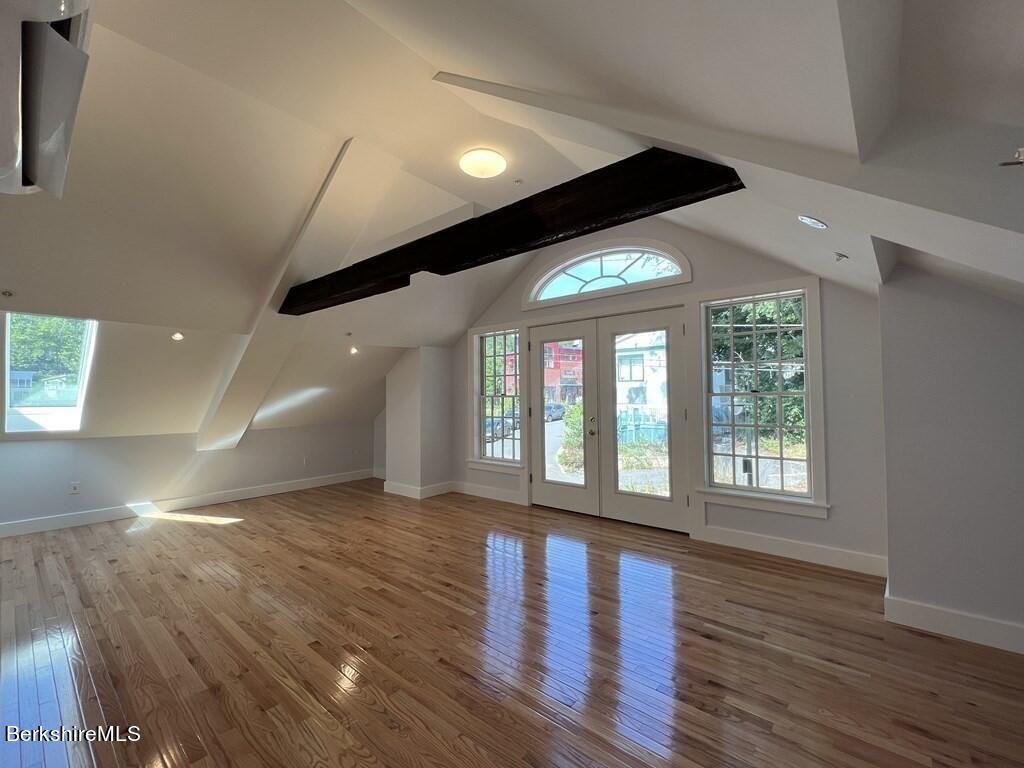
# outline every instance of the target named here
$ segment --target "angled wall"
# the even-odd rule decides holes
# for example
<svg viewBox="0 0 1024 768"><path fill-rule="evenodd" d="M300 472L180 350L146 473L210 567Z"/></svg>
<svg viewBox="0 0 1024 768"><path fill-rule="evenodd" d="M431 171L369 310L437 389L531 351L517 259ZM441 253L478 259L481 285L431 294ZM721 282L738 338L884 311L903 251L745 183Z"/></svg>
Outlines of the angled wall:
<svg viewBox="0 0 1024 768"><path fill-rule="evenodd" d="M891 620L1024 653L1024 473L1021 468L1024 415L1018 388L1024 377L1024 307L942 277L902 267L880 288L880 299L885 407L890 574L886 613Z"/></svg>
<svg viewBox="0 0 1024 768"><path fill-rule="evenodd" d="M415 498L423 498L450 490L451 470L451 349L436 347L421 347L407 351L389 372L386 379L385 439L386 443L385 491Z"/></svg>
<svg viewBox="0 0 1024 768"><path fill-rule="evenodd" d="M0 443L0 488L4 492L0 509L0 536L128 517L134 514L126 505L144 501L170 501L176 509L357 479L371 476L372 425L368 422L353 424L336 423L303 428L248 431L234 451L200 452L195 450L196 434L58 440L50 439ZM69 484L73 481L80 483L79 494L69 494Z"/></svg>

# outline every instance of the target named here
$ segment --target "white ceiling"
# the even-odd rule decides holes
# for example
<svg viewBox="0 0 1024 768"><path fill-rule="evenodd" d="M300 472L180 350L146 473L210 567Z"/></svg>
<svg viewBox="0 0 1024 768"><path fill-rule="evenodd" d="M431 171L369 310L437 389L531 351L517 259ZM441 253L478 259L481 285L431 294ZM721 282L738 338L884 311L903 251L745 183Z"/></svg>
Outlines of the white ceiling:
<svg viewBox="0 0 1024 768"><path fill-rule="evenodd" d="M459 0L352 0L355 5L440 69L523 87L574 96L660 116L700 121L725 129L756 132L765 136L852 153L857 151L850 107L821 109L847 90L842 46L835 46L839 18L834 4L812 0L752 3L747 0L649 0L640 6L619 0L520 0L514 3L466 2Z"/></svg>
<svg viewBox="0 0 1024 768"><path fill-rule="evenodd" d="M652 0L641 5L605 0L489 2L485 0L245 0L153 2L97 0L91 54L64 200L40 196L0 198L0 229L5 236L0 285L17 293L0 308L102 319L84 435L196 432L219 409L224 391L245 393L229 431L370 418L377 412L385 371L405 346L452 344L530 259L526 255L446 278L421 273L409 288L294 320L275 320L273 300L292 283L361 259L490 208L502 205L655 144L725 161L737 169L749 189L666 214L675 224L873 293L889 253L919 267L1024 284L1024 200L1019 193L1023 169L996 168L1024 139L1024 54L1016 32L1024 26L1024 4L1010 0L775 0ZM457 171L460 152L480 144L497 148L509 159L509 171L495 180L474 180ZM825 234L795 224L797 212L818 214L832 225ZM474 79L452 88L433 80L439 69ZM185 329L186 344L169 346L170 330ZM363 351L348 355L351 339Z"/></svg>
<svg viewBox="0 0 1024 768"><path fill-rule="evenodd" d="M326 134L264 103L99 26L93 28L90 63L77 121L64 199L58 201L44 194L0 199L0 231L4 231L4 245L3 284L19 295L11 308L139 323L246 332L255 316L254 294L264 290L280 260L288 234L297 227L337 148Z"/></svg>
<svg viewBox="0 0 1024 768"><path fill-rule="evenodd" d="M224 364L240 341L240 336L207 331L187 331L184 341L176 342L171 339L174 328L110 322L100 322L97 332L93 367L83 411L82 436L110 436L195 433L224 371Z"/></svg>
<svg viewBox="0 0 1024 768"><path fill-rule="evenodd" d="M962 0L905 0L904 42L902 62L902 86L904 102L909 106L976 120L1024 127L1024 48L1020 33L1024 28L1024 4L1017 0L989 0L969 2Z"/></svg>
<svg viewBox="0 0 1024 768"><path fill-rule="evenodd" d="M380 383L405 350L401 348L360 345L358 354L350 354L351 342L343 335L336 336L334 344L323 344L321 335L305 334L294 349L252 421L253 429L265 429L344 421L355 422L371 419L385 407L385 392Z"/></svg>

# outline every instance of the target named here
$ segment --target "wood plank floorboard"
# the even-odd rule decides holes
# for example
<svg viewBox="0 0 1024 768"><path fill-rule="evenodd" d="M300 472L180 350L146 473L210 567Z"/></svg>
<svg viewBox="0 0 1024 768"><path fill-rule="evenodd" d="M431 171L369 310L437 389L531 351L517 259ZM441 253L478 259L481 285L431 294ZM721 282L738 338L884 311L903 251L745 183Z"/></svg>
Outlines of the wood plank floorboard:
<svg viewBox="0 0 1024 768"><path fill-rule="evenodd" d="M379 481L362 481L253 500L0 540L0 717L3 725L57 727L140 726L138 743L0 742L0 766L105 766L185 767L339 766L373 768L723 766L731 768L1024 766L1024 657L889 625L882 619L883 580L689 540L686 536L601 519L450 494L419 502L385 494Z"/></svg>

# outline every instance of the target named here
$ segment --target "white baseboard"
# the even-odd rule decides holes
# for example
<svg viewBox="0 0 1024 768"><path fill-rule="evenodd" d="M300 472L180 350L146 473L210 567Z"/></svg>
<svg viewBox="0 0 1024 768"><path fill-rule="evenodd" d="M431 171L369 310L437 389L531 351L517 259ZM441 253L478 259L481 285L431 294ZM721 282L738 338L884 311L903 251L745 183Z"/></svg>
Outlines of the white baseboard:
<svg viewBox="0 0 1024 768"><path fill-rule="evenodd" d="M348 482L371 477L373 473L369 468L347 472L307 478L215 492L186 497L157 500L153 502L161 511L175 511L224 503Z"/></svg>
<svg viewBox="0 0 1024 768"><path fill-rule="evenodd" d="M528 506L527 502L524 500L520 491L506 490L478 484L457 481L452 483L452 491L461 493L523 506Z"/></svg>
<svg viewBox="0 0 1024 768"><path fill-rule="evenodd" d="M385 492L420 500L451 492L455 483L449 482L445 482L424 486L416 486L389 481L385 481L384 488Z"/></svg>
<svg viewBox="0 0 1024 768"><path fill-rule="evenodd" d="M799 541L715 526L706 526L690 535L695 539L774 555L878 576L887 576L887 560L885 556L831 547Z"/></svg>
<svg viewBox="0 0 1024 768"><path fill-rule="evenodd" d="M52 530L111 521L135 516L134 512L127 506L122 505L114 507L33 518L15 521L0 523L0 538L4 537L15 536Z"/></svg>
<svg viewBox="0 0 1024 768"><path fill-rule="evenodd" d="M519 492L459 481L444 482L432 485L419 487L385 480L384 491L416 499L424 499L446 493L455 492L520 505L526 505Z"/></svg>
<svg viewBox="0 0 1024 768"><path fill-rule="evenodd" d="M371 477L371 470L365 469L348 472L222 491L187 497L160 500L152 502L159 510L167 512L188 509L335 484ZM127 505L0 523L0 538L4 537L117 520L136 516L135 512Z"/></svg>
<svg viewBox="0 0 1024 768"><path fill-rule="evenodd" d="M373 468L372 473L372 477L377 479L386 480L386 467L382 466L378 466Z"/></svg>
<svg viewBox="0 0 1024 768"><path fill-rule="evenodd" d="M917 601L890 596L887 585L884 603L886 620L893 623L1018 653L1024 653L1024 624L997 619Z"/></svg>

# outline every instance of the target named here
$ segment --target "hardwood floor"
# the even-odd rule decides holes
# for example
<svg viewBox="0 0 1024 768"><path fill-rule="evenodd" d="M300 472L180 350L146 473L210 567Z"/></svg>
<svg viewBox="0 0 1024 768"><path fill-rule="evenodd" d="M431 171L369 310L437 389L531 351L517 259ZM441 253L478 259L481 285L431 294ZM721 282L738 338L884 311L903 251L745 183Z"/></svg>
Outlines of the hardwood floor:
<svg viewBox="0 0 1024 768"><path fill-rule="evenodd" d="M684 536L581 516L450 494L419 503L385 494L373 480L158 516L0 540L0 706L4 726L140 726L138 743L0 743L0 765L283 766L732 766L1024 766L1024 657L897 628L882 621L882 580L690 541Z"/></svg>

